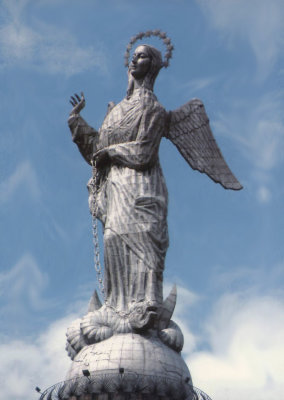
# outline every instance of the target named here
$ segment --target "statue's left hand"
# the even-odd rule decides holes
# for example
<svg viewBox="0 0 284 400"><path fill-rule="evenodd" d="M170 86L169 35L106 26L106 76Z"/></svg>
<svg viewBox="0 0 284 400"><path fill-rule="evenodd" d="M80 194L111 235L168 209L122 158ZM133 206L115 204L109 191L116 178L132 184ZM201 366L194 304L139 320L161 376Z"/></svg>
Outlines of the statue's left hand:
<svg viewBox="0 0 284 400"><path fill-rule="evenodd" d="M85 100L84 94L85 93L81 92L81 98L79 95L75 94L73 94L75 95L70 97L70 103L72 104L73 108L70 113L70 115L78 115L80 112L85 106L86 101Z"/></svg>

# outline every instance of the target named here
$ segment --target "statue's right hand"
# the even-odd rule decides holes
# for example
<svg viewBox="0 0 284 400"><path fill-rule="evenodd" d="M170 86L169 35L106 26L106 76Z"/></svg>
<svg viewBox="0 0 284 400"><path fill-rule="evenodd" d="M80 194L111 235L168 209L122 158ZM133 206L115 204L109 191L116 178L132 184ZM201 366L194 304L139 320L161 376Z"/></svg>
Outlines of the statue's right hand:
<svg viewBox="0 0 284 400"><path fill-rule="evenodd" d="M78 115L80 112L85 106L85 99L84 94L85 93L81 92L81 98L79 95L75 94L73 94L75 95L70 97L70 103L72 104L73 108L70 113L70 115Z"/></svg>

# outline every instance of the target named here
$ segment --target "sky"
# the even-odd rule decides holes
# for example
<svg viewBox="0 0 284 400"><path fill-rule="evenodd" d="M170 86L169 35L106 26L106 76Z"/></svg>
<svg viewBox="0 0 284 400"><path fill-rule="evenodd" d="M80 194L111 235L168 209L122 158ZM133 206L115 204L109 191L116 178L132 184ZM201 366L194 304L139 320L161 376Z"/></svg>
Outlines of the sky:
<svg viewBox="0 0 284 400"><path fill-rule="evenodd" d="M96 129L102 123L109 100L118 102L125 96L127 79L123 56L131 36L150 29L162 29L170 36L175 48L169 68L161 70L154 90L161 104L172 111L196 96L204 102L215 137L227 162L244 187L241 192L227 191L204 175L190 169L172 143L164 139L160 148L160 158L169 191L169 226L170 242L164 276L165 296L175 282L178 287L178 302L173 318L182 328L185 338L183 354L191 372L194 385L206 392L215 400L236 400L242 398L265 400L280 398L284 388L284 245L283 181L284 159L283 83L284 79L284 4L282 0L104 0L0 0L0 76L1 82L0 187L1 253L0 274L0 365L1 399L19 400L39 398L33 387L45 388L64 379L70 362L65 351L65 332L70 322L86 312L88 301L96 286L93 258L91 220L88 208L86 187L91 171L72 142L67 123L70 95L84 91L87 104L81 115ZM154 38L147 42L164 51L162 43Z"/></svg>

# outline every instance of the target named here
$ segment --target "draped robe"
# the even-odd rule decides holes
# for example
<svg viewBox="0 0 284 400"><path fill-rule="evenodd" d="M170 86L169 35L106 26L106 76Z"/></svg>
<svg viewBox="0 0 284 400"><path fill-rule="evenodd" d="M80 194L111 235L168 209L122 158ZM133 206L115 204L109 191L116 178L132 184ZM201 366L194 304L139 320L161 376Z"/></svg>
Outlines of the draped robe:
<svg viewBox="0 0 284 400"><path fill-rule="evenodd" d="M109 112L98 132L89 126L80 115L70 116L69 123L73 140L88 163L99 150L107 152L107 161L98 167L98 176L99 184L96 196L97 208L96 216L102 221L104 228L104 283L106 304L119 311L128 312L132 304L146 303L151 306L159 306L162 301L162 281L165 257L168 244L167 215L167 207L168 199L166 186L159 162L158 154L160 142L163 135L166 123L166 112L150 89L141 88L134 91L131 97L124 99Z"/></svg>

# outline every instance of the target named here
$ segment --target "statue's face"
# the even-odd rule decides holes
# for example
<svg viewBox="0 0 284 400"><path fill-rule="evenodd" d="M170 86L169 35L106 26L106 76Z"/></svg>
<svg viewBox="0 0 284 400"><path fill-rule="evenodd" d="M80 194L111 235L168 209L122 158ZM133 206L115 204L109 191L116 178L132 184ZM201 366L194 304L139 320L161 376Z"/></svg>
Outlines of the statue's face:
<svg viewBox="0 0 284 400"><path fill-rule="evenodd" d="M151 58L149 54L148 50L146 46L141 45L137 47L133 55L132 60L129 67L130 72L134 78L138 79L142 79L145 77L149 70L151 65Z"/></svg>

